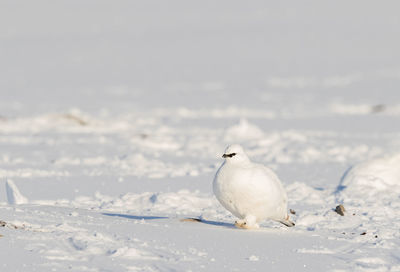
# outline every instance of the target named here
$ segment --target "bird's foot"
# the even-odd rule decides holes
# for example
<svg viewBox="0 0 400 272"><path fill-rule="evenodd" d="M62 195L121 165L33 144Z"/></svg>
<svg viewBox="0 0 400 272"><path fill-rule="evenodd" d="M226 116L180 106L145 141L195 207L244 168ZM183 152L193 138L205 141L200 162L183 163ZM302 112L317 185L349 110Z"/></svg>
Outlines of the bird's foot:
<svg viewBox="0 0 400 272"><path fill-rule="evenodd" d="M246 222L243 220L237 220L239 221L235 221L235 225L237 228L248 229L249 227L247 223L248 222Z"/></svg>
<svg viewBox="0 0 400 272"><path fill-rule="evenodd" d="M238 228L246 229L250 229L259 228L259 225L252 219L254 218L249 218L250 220L243 219L235 221L235 226Z"/></svg>

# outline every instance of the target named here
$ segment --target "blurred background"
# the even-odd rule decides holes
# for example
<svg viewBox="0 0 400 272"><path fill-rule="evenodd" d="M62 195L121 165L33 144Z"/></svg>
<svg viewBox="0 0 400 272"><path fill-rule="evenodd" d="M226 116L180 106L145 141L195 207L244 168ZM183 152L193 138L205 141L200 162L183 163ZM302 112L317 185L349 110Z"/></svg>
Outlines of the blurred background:
<svg viewBox="0 0 400 272"><path fill-rule="evenodd" d="M352 186L348 197L365 201L354 216L339 217L331 211L338 203L343 173L358 162L400 151L400 1L333 1L309 0L299 1L171 0L167 1L103 0L0 0L0 220L23 226L14 239L2 227L0 252L2 271L44 271L50 267L64 271L128 271L141 271L138 260L154 271L190 270L219 271L261 271L270 266L277 271L366 271L399 271L399 202L400 188L388 186L377 201L375 178L372 187ZM177 217L202 217L218 222L234 222L234 218L217 203L212 191L212 181L223 160L221 156L227 144L241 143L252 160L266 165L275 171L288 191L289 207L298 213L290 217L297 223L292 234L275 233L217 232L188 223L178 225ZM13 208L4 185L10 179L28 200L28 204ZM348 215L356 213L345 203ZM35 257L33 266L26 265Z"/></svg>
<svg viewBox="0 0 400 272"><path fill-rule="evenodd" d="M103 1L14 1L2 0L0 6L0 115L15 115L22 112L62 111L73 107L95 113L105 109L114 112L140 111L158 108L182 107L190 109L205 109L227 107L268 109L294 115L357 114L385 111L400 115L400 31L399 2L345 1L326 2L316 1L293 1L286 3L259 1L244 2L240 1Z"/></svg>

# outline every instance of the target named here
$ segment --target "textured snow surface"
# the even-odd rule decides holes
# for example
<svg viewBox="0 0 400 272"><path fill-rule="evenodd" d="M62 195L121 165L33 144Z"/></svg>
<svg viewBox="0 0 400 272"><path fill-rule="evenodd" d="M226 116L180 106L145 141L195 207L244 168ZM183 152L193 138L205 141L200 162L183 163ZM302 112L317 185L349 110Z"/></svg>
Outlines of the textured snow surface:
<svg viewBox="0 0 400 272"><path fill-rule="evenodd" d="M85 125L50 114L28 117L8 118L1 127L4 149L1 160L2 177L10 177L7 187L4 178L0 193L1 219L8 224L1 230L3 246L11 249L13 256L23 257L23 261L16 257L2 265L28 271L33 267L39 270L51 267L59 270L94 271L105 268L115 271L136 270L179 270L260 269L266 266L272 269L324 270L347 269L398 270L399 222L398 157L393 155L382 159L372 159L399 147L398 133L384 133L385 142L375 135L314 130L265 130L248 121L238 120L230 126L211 128L204 124L187 127L185 118L171 121L155 116L132 114L103 118L74 110L74 118L87 120ZM257 137L243 141L251 158L273 168L281 178L288 192L289 208L297 213L291 216L297 227L289 229L275 222L264 221L259 231L245 231L233 228L235 218L222 208L213 195L211 185L214 173L221 163L227 131L238 128L242 131L260 131ZM343 203L346 209L345 216L339 216L333 210L338 203ZM371 157L369 162L356 165L341 179L342 174L352 165ZM202 218L202 222L180 221L185 218Z"/></svg>
<svg viewBox="0 0 400 272"><path fill-rule="evenodd" d="M400 271L400 158L400 45L399 2L371 3L360 1L328 3L317 1L283 3L259 1L244 3L205 1L197 4L184 1L120 1L111 3L107 1L47 1L15 3L7 0L0 5L0 267L3 271ZM233 224L236 219L219 204L212 193L212 179L222 160L221 156L226 146L233 143L242 144L252 161L265 164L276 172L287 191L290 216L297 226L289 229L276 222L263 221L259 230L237 230ZM338 204L345 206L344 217L334 211Z"/></svg>

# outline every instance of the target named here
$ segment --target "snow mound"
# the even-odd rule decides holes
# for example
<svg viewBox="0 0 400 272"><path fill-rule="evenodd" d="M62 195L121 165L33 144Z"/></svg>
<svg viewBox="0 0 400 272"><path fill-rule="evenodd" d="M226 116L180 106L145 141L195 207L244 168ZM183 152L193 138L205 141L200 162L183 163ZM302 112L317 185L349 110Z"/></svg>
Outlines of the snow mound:
<svg viewBox="0 0 400 272"><path fill-rule="evenodd" d="M15 184L12 180L6 179L6 190L8 203L11 205L15 205L24 204L28 203L28 199L21 194L19 190Z"/></svg>
<svg viewBox="0 0 400 272"><path fill-rule="evenodd" d="M387 200L392 198L393 194L400 194L400 154L395 154L373 159L356 165L350 168L344 175L338 188L339 199L342 201L352 201L360 203L371 200L378 201Z"/></svg>
<svg viewBox="0 0 400 272"><path fill-rule="evenodd" d="M242 118L244 119L240 119L239 123L228 128L225 133L225 140L230 141L244 141L249 140L258 139L264 136L264 134L262 130L255 125L250 123L246 119Z"/></svg>

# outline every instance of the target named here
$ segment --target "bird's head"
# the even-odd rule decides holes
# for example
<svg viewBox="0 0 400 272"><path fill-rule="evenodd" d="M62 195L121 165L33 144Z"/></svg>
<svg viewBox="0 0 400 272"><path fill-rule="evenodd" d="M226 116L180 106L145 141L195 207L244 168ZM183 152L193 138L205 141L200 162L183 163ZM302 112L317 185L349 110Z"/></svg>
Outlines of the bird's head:
<svg viewBox="0 0 400 272"><path fill-rule="evenodd" d="M234 144L227 147L222 157L225 158L225 161L231 163L240 163L249 162L249 159L242 146L241 146L237 144Z"/></svg>

